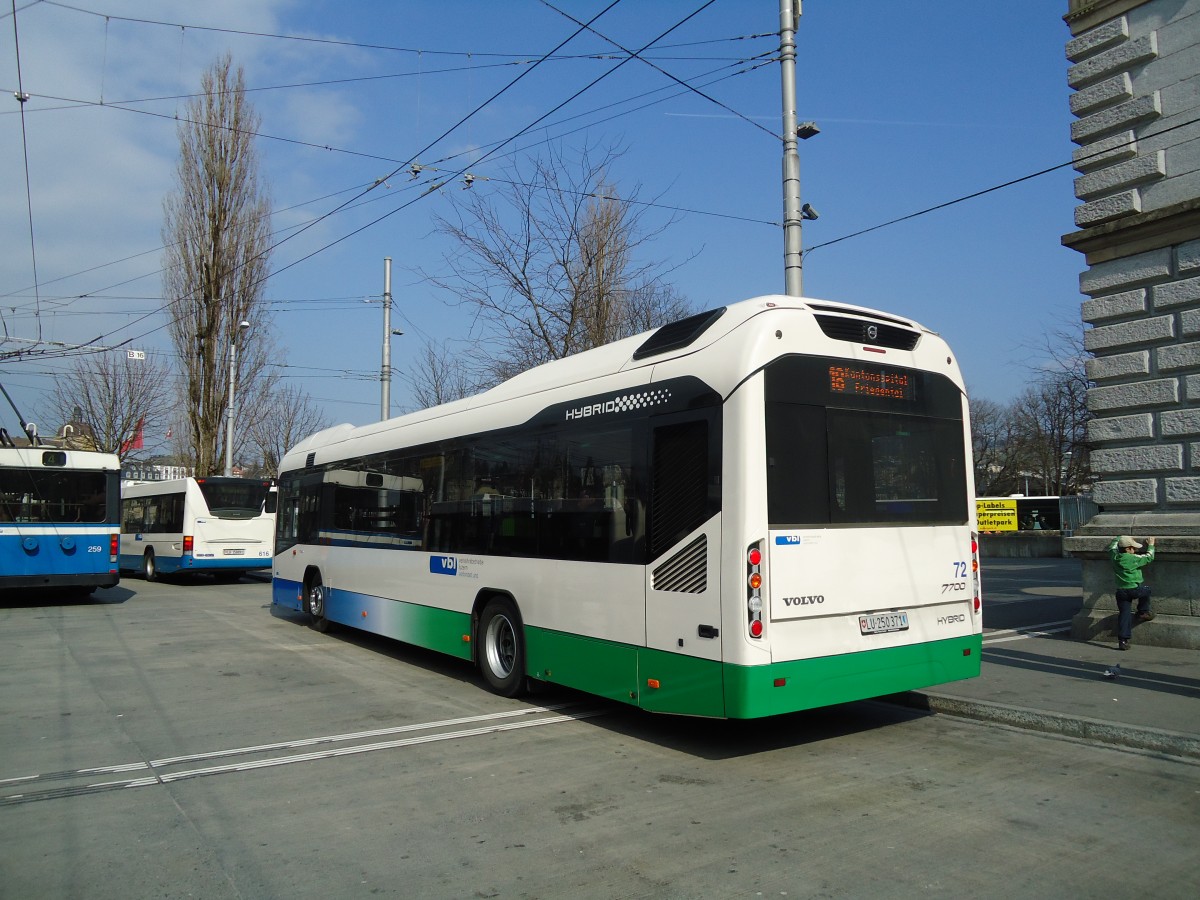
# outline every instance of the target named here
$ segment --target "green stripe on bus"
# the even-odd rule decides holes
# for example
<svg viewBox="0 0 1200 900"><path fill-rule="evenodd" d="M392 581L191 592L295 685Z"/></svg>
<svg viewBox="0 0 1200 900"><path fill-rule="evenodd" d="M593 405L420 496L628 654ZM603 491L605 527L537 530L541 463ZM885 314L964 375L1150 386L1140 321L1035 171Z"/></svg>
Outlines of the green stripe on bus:
<svg viewBox="0 0 1200 900"><path fill-rule="evenodd" d="M459 658L469 660L471 656L471 644L463 637L471 635L471 618L469 614L334 589L328 598L328 616L333 621Z"/></svg>
<svg viewBox="0 0 1200 900"><path fill-rule="evenodd" d="M731 718L750 718L767 716L881 696L978 676L981 664L982 635L975 635L912 645L779 663L756 667L726 665L726 715Z"/></svg>
<svg viewBox="0 0 1200 900"><path fill-rule="evenodd" d="M980 675L982 640L980 635L907 646L755 666L741 666L526 626L527 671L530 676L657 712L712 717L755 718L877 697Z"/></svg>
<svg viewBox="0 0 1200 900"><path fill-rule="evenodd" d="M526 625L524 632L526 644L526 671L532 677L626 703L637 703L637 660L639 649L634 646L534 627Z"/></svg>

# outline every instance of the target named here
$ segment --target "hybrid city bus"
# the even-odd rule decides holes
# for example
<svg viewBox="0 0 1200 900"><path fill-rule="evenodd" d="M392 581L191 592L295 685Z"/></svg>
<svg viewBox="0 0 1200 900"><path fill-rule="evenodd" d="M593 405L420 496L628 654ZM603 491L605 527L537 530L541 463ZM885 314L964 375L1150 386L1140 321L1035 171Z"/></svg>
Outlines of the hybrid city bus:
<svg viewBox="0 0 1200 900"><path fill-rule="evenodd" d="M272 603L306 615L320 631L337 622L474 662L491 691L515 697L533 680L556 683L653 711L733 718L766 716L919 688L979 675L982 622L967 399L956 359L941 336L904 317L846 304L769 296L730 305L527 371L480 395L363 427L337 426L302 441L281 462Z"/></svg>
<svg viewBox="0 0 1200 900"><path fill-rule="evenodd" d="M270 568L273 554L276 495L273 480L215 476L129 483L123 488L120 548L120 563L123 570L137 571L148 581L164 574L206 574L233 580L250 571Z"/></svg>
<svg viewBox="0 0 1200 900"><path fill-rule="evenodd" d="M96 589L116 586L120 578L118 569L120 494L120 461L116 454L38 446L24 447L0 446L0 588L61 588L84 597Z"/></svg>

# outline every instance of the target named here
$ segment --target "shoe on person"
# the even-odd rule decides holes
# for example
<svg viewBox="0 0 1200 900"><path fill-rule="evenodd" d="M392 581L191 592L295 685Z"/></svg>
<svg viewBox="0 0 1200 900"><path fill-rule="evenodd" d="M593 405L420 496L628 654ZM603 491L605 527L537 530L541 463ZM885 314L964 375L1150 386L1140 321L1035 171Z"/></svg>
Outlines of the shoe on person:
<svg viewBox="0 0 1200 900"><path fill-rule="evenodd" d="M1146 611L1148 612L1137 612L1136 617L1137 621L1142 622L1149 622L1155 618L1155 613Z"/></svg>
<svg viewBox="0 0 1200 900"><path fill-rule="evenodd" d="M1128 640L1119 640L1117 647L1118 651L1128 651L1130 645Z"/></svg>

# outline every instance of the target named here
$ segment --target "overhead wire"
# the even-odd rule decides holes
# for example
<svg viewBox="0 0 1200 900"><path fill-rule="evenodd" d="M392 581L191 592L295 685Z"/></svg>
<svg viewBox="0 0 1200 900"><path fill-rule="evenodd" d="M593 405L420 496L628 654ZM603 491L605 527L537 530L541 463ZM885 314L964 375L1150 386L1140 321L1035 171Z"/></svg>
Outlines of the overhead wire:
<svg viewBox="0 0 1200 900"><path fill-rule="evenodd" d="M1069 167L1079 167L1091 159L1110 153L1115 149L1137 143L1137 141L1159 136L1200 122L1200 116L1159 130L1132 137L1126 142L1089 153L1075 154L1071 160L946 201L889 220L809 247L802 251L802 256L816 250L858 237L971 200L996 192Z"/></svg>
<svg viewBox="0 0 1200 900"><path fill-rule="evenodd" d="M1043 169L1018 178L1012 179L993 186L988 188L973 192L951 200L936 204L908 214L894 218L884 222L838 237L828 241L812 245L804 250L805 254L812 252L814 250L830 246L848 240L900 223L944 209L954 205L978 198L997 191L1014 186L1038 177L1072 166L1078 166L1082 160L1086 160L1086 156L1082 157L1078 157L1073 161L1060 164ZM397 212L401 209L406 208L413 202L415 202L423 197L428 195L431 191L426 191L418 197L401 207L388 213L371 223L356 230L332 243L327 245L319 250L305 257L290 264L287 268L297 264L305 259L309 258L322 250L327 249L337 243L350 237L368 227ZM1191 122L1182 123L1155 133L1158 134L1163 133L1189 124L1193 124L1195 120ZM508 140L498 145L497 150L511 142L515 138L509 138ZM51 5L66 6L66 4L54 3L53 0L45 0ZM401 166L391 173L388 177L392 177L400 170ZM703 213L703 211L680 209L680 211L689 212L699 212ZM336 209L320 217L323 218L337 211ZM527 126L528 127L518 134L524 133L534 126ZM575 97L579 95L577 94L565 101L568 102ZM762 224L767 224L778 225L778 222L766 223ZM503 181L504 179L493 178L492 180ZM367 193L365 190L364 192L358 195L360 197ZM384 49L401 49L399 48L381 48ZM367 154L355 154L357 155L370 156ZM322 147L322 149L332 149L334 148ZM479 107L474 111L476 112L483 107ZM555 108L559 110L563 104ZM465 169L463 170L458 170L460 175ZM627 56L625 61L632 57ZM738 218L736 217L730 216L729 218ZM551 6L547 2L546 6ZM83 12L91 12L89 11L83 10ZM27 7L22 7L22 9L29 8ZM319 145L310 145L314 147ZM315 221L320 221L320 219L316 219ZM150 253L155 251L146 251ZM423 51L427 53L431 51ZM537 125L536 121L533 125ZM394 160L386 160L390 162ZM443 186L446 182L442 182ZM88 272L92 270L84 270ZM131 110L141 112L138 110ZM15 6L15 0L14 1L14 8ZM552 112L546 115L552 114ZM272 273L273 275L278 273ZM644 58L642 61L645 62ZM598 34L598 32L593 32Z"/></svg>
<svg viewBox="0 0 1200 900"><path fill-rule="evenodd" d="M584 86L546 113L538 117L519 131L484 155L476 163L482 162L510 143L538 125L547 118L625 65L633 57L627 56L613 67ZM273 272L265 277L272 277L280 272L285 271L371 227L429 195L439 184L419 196L364 225ZM717 1L707 0L701 6L641 48L637 52L642 52L666 35L677 29ZM610 9L620 0L615 1L583 25L572 36L572 38ZM464 174L468 167L464 167L455 173L454 177Z"/></svg>
<svg viewBox="0 0 1200 900"><path fill-rule="evenodd" d="M58 0L42 0L45 4L82 14L131 23L234 35L329 45L357 49L378 50L407 53L427 53L434 55L469 57L473 55L517 60L536 54L437 50L359 42L299 35L292 35L163 21L141 17L124 16L76 7ZM661 49L703 45L725 41L744 40L778 35L768 33L739 36L729 38L664 45ZM560 57L550 56L551 60L572 60L601 58L599 54L588 53Z"/></svg>
<svg viewBox="0 0 1200 900"><path fill-rule="evenodd" d="M369 158L375 158L382 161L393 162L393 163L398 161L392 158L376 156L369 154L360 153L356 151L346 150L342 148L338 148L327 145L318 145L310 142L296 141L292 139L279 137L259 132L254 132L253 135L260 137L308 146L316 148L339 152L342 152ZM635 201L644 205L652 206L656 206L678 212L689 212L702 215L709 215L717 217L728 218L748 221L774 225L779 223L771 222L764 222L761 220L750 219L746 217L732 216L728 214L708 212L710 211L690 209L686 209L679 207L673 207L663 204L655 204L644 201ZM164 115L142 110L128 108L117 103L111 102L107 104L100 104L113 107L125 111L151 115L166 118L171 118L174 120L178 120L178 115L169 117ZM748 35L746 36L738 36L733 38L721 39L721 41L734 40L743 40L765 36L767 35ZM86 296L98 293L101 291L109 290L114 287L118 287L129 282L120 282L122 283L93 291L81 296ZM53 98L56 99L60 99L67 100L71 102L76 102L80 105L98 105L91 101L71 101L71 98ZM560 139L568 134L574 133L574 131L570 131L565 134L561 134L554 137L545 139L538 143L545 143L551 140ZM758 66L753 66L748 69L746 69L724 76L725 78L751 71ZM639 109L643 109L654 104L647 104L627 112L634 112ZM525 150L533 146L537 146L537 144L532 145L527 145L519 151L512 151L513 153ZM592 114L590 113L583 113L578 116L572 117L562 121L569 121L573 118L578 118L579 116ZM618 101L618 103L610 104L607 106L615 106L622 102L628 102L628 100L624 101ZM751 60L739 60L736 64L752 61L753 57ZM713 79L715 80L704 85L705 86L724 79ZM310 224L320 221L320 217L310 221ZM631 99L636 99L637 96L645 96L652 92L646 92L646 94L636 95L635 98L628 98ZM617 116L615 115L606 119L600 120L600 122L607 121ZM678 96L678 94L674 94L662 99L669 99L674 96ZM163 248L158 248L153 251L145 251L146 253L155 252ZM10 294L0 294L0 297L7 296L11 296L11 291ZM154 273L148 273L147 276L137 276L140 277L147 277L158 272ZM319 200L325 198L318 198L318 200L308 201L306 202L318 202ZM72 276L61 276L58 280L65 277L74 277ZM768 63L758 63L759 66L767 64ZM679 82L686 87L689 87L683 82ZM396 173L394 172L387 177L389 178ZM379 181L378 179L374 186L378 185ZM403 166L405 162L401 162L400 165ZM697 76L697 78L704 77L702 74L701 76ZM124 259L116 262L127 261ZM608 107L601 107L598 109L603 109ZM82 272L74 274L84 274ZM455 158L453 157L449 157L446 159ZM325 195L329 197L334 195ZM763 56L767 54L759 54ZM713 71L721 71L719 69ZM592 123L593 125L600 123ZM333 212L337 212L336 208ZM93 268L99 268L104 266L102 266ZM92 270L84 270L84 272ZM129 280L137 280L137 278ZM705 74L712 74L711 72ZM662 102L661 100L656 102ZM576 131L580 129L575 129Z"/></svg>
<svg viewBox="0 0 1200 900"><path fill-rule="evenodd" d="M782 142L782 137L742 114L726 104L690 85L651 61L645 58L638 52L632 51L613 39L586 25L587 30L621 50L630 56L639 60L693 93L714 104ZM547 0L539 0L543 5L579 25L584 24L573 16L555 6Z"/></svg>
<svg viewBox="0 0 1200 900"><path fill-rule="evenodd" d="M37 251L33 213L33 202L30 173L28 139L23 105L30 99L24 90L22 72L19 33L16 11L16 0L12 0L12 17L15 67L18 86L16 96L21 113L21 136L27 217L30 241L31 264L34 283L35 299L38 307L37 318L37 336L40 341L42 334L42 325L40 315L40 300L37 296L38 290L38 270Z"/></svg>
<svg viewBox="0 0 1200 900"><path fill-rule="evenodd" d="M370 192L402 170L407 165L419 157L420 153L431 148L455 130L462 124L511 88L540 65L554 53L584 31L584 26L582 26L555 46L552 50L545 54L529 68L525 70L511 81L440 135L424 148L408 160L396 167L393 171L383 178L378 180L372 185L341 204L300 228L287 237L273 243L258 255L256 259L270 253L279 246L311 228L316 224L335 214L363 196ZM414 200L380 217L373 222L346 235L293 262L282 268L269 273L257 282L254 287L282 271L284 271L354 235L411 204ZM140 335L129 338L116 346L120 347L167 327L168 323L150 330ZM593 23L622 1L620 0L614 0L592 17L587 24ZM143 316L124 326L120 330L130 328L157 312L157 310ZM423 193L421 197L428 195L435 188L431 188ZM565 101L553 110L547 116L569 101ZM624 63L622 63L608 71L614 71ZM513 137L510 141L525 132L524 130ZM708 0L705 6L709 5L716 0ZM536 121L540 121L547 117L543 116Z"/></svg>

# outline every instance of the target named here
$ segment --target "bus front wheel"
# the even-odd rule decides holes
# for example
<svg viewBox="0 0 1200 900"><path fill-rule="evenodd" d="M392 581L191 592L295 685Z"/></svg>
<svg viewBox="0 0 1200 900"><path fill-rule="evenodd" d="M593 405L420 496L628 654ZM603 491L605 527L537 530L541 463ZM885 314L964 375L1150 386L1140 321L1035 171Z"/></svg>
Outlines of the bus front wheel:
<svg viewBox="0 0 1200 900"><path fill-rule="evenodd" d="M505 598L494 598L485 607L479 621L478 631L480 648L478 663L482 675L490 690L504 697L515 697L523 693L525 681L525 653L522 624L512 603Z"/></svg>
<svg viewBox="0 0 1200 900"><path fill-rule="evenodd" d="M153 549L147 549L144 555L142 565L142 575L145 581L150 582L157 580L157 571Z"/></svg>
<svg viewBox="0 0 1200 900"><path fill-rule="evenodd" d="M310 624L317 631L323 633L328 631L330 623L327 614L326 602L327 592L323 585L319 575L314 575L308 583L306 591L306 610L310 618Z"/></svg>

